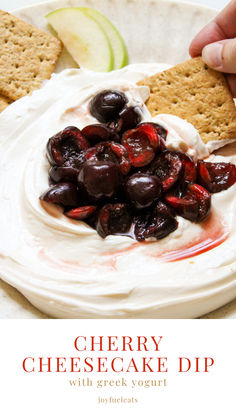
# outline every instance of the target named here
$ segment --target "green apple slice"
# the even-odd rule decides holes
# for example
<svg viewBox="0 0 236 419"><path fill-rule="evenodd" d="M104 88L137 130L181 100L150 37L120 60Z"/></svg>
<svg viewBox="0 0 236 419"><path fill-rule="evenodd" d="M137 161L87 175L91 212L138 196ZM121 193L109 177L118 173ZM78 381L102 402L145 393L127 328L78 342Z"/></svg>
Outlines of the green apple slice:
<svg viewBox="0 0 236 419"><path fill-rule="evenodd" d="M113 50L114 58L114 69L120 69L128 64L128 54L126 46L120 34L116 28L109 19L96 10L91 8L80 7L80 10L84 10L86 14L90 16L96 20L98 24L102 26L110 40L111 46Z"/></svg>
<svg viewBox="0 0 236 419"><path fill-rule="evenodd" d="M79 8L62 8L54 11L45 16L48 22L57 33L59 37L75 61L78 65L94 71L112 71L114 60L113 51L108 37L102 26L92 17Z"/></svg>

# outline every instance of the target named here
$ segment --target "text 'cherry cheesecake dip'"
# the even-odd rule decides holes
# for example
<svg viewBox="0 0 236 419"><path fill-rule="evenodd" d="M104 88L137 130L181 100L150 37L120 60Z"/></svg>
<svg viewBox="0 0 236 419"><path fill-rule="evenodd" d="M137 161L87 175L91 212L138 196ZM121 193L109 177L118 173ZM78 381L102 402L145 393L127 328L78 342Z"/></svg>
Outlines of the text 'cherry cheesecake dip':
<svg viewBox="0 0 236 419"><path fill-rule="evenodd" d="M235 291L236 244L235 217L236 193L236 148L234 142L220 152L213 153L214 149L227 143L213 141L204 144L197 130L186 121L173 115L162 114L152 118L145 104L149 96L149 88L135 84L141 79L169 67L156 64L135 64L110 73L97 73L87 70L70 69L54 75L42 88L14 103L0 115L1 179L1 277L20 291L38 308L52 316L65 318L128 317L195 317L223 305Z"/></svg>

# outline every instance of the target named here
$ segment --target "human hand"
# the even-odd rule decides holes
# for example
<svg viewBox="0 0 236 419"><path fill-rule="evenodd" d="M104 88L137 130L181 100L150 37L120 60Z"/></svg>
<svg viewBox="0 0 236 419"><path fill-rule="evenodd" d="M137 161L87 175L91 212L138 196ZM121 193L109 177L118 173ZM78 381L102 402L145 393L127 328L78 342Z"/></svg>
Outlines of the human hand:
<svg viewBox="0 0 236 419"><path fill-rule="evenodd" d="M195 57L201 55L205 63L215 70L227 73L227 79L233 96L236 97L236 0L232 0L216 17L215 19L208 24L196 35L191 44L189 50L190 56Z"/></svg>

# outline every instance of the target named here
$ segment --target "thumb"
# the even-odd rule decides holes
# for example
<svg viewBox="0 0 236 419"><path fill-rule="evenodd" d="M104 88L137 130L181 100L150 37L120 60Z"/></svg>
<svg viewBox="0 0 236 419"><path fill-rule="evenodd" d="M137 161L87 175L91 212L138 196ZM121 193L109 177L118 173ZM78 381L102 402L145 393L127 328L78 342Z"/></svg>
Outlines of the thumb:
<svg viewBox="0 0 236 419"><path fill-rule="evenodd" d="M236 73L236 38L235 38L209 44L203 48L202 53L202 60L212 68L218 71L221 71L227 73Z"/></svg>

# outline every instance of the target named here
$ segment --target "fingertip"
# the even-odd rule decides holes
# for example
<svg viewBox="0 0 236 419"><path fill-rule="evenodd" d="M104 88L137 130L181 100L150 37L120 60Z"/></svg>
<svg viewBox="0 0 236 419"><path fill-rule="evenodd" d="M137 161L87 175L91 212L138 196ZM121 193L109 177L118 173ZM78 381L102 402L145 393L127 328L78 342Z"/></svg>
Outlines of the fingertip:
<svg viewBox="0 0 236 419"><path fill-rule="evenodd" d="M190 45L189 48L189 53L192 58L196 57L201 55L202 50L205 45L206 40L204 38L202 35L202 30L200 33L196 35L194 39L192 40Z"/></svg>
<svg viewBox="0 0 236 419"><path fill-rule="evenodd" d="M189 55L193 58L198 56L201 55L201 49L198 49L200 48L196 45L194 40L193 40L190 45L189 50Z"/></svg>
<svg viewBox="0 0 236 419"><path fill-rule="evenodd" d="M195 37L192 41L189 47L189 53L192 58L196 57L201 55L202 50L206 45L223 39L219 30L218 26L215 21L212 21L206 25Z"/></svg>
<svg viewBox="0 0 236 419"><path fill-rule="evenodd" d="M223 64L222 54L223 48L223 44L219 42L214 42L216 43L209 44L204 47L202 51L202 58L205 63L210 67L219 71L224 71Z"/></svg>

